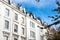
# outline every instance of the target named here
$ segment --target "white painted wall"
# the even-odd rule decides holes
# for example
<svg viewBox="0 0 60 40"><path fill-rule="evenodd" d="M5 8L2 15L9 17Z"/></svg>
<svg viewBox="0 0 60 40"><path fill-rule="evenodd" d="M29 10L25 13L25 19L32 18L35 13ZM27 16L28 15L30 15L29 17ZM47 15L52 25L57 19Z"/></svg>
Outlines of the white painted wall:
<svg viewBox="0 0 60 40"><path fill-rule="evenodd" d="M9 40L13 40L13 34L17 35L19 37L18 40L22 40L21 37L27 38L25 39L27 40L31 39L30 35L30 31L34 31L36 35L36 39L35 37L36 40L40 40L40 35L45 32L41 32L39 27L36 26L38 26L42 27L41 24L40 22L40 25L37 21L36 23L36 20L33 19L20 11L20 13L16 11L10 7L6 5L0 1L0 40L3 40L3 31L9 34ZM4 29L4 27L5 23L4 25L5 22L3 21L8 20L10 24L9 26L9 30ZM14 24L17 24L18 26L18 33L16 33L12 30L14 30ZM4 14L6 14L5 11L6 11L5 8L8 8L10 10L10 14L9 17ZM35 28L30 27L30 21L34 22L35 24ZM14 18L14 14L17 13L18 15L18 20L17 22ZM25 34L23 36L22 33L22 27L25 28ZM22 22L22 17L24 17L24 24L20 23ZM32 39L33 39L33 38L32 37Z"/></svg>

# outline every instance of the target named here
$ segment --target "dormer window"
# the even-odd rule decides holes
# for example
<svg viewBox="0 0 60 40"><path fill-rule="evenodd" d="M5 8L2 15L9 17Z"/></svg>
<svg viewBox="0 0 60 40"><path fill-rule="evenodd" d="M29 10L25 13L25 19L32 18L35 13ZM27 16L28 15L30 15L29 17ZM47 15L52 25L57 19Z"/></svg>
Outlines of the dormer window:
<svg viewBox="0 0 60 40"><path fill-rule="evenodd" d="M21 11L24 13L24 10Z"/></svg>
<svg viewBox="0 0 60 40"><path fill-rule="evenodd" d="M10 4L10 0L8 0L8 4Z"/></svg>
<svg viewBox="0 0 60 40"><path fill-rule="evenodd" d="M19 11L20 9L20 5L18 3L17 8Z"/></svg>
<svg viewBox="0 0 60 40"><path fill-rule="evenodd" d="M6 2L9 4L10 4L10 0L3 0Z"/></svg>
<svg viewBox="0 0 60 40"><path fill-rule="evenodd" d="M34 18L34 14L33 16L32 12L30 12L29 15L31 18Z"/></svg>

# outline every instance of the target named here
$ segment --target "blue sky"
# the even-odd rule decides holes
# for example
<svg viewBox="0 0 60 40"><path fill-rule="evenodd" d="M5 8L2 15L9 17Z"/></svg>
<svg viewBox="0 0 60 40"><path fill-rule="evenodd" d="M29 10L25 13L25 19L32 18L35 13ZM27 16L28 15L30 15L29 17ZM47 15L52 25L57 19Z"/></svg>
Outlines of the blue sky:
<svg viewBox="0 0 60 40"><path fill-rule="evenodd" d="M55 15L58 13L51 11L55 8L57 8L57 6L55 2L57 1L55 0L40 0L40 2L36 2L36 0L13 0L14 2L22 4L22 5L26 10L27 12L32 11L33 13L36 17L40 17L41 18L43 22L45 22L49 24L53 23L52 22L50 18L48 18L48 16Z"/></svg>

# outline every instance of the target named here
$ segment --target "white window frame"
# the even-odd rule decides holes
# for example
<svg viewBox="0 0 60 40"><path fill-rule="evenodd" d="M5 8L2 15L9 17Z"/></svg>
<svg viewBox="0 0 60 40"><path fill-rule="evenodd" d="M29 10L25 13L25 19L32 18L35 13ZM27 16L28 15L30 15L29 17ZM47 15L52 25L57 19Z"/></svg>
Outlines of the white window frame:
<svg viewBox="0 0 60 40"><path fill-rule="evenodd" d="M31 31L30 32L30 37L36 38L35 37L35 32Z"/></svg>
<svg viewBox="0 0 60 40"><path fill-rule="evenodd" d="M25 33L24 29L25 30L22 26L22 32L23 36Z"/></svg>
<svg viewBox="0 0 60 40"><path fill-rule="evenodd" d="M18 18L18 14L15 13L15 19L17 22Z"/></svg>
<svg viewBox="0 0 60 40"><path fill-rule="evenodd" d="M14 32L16 32L17 34L18 30L18 25L16 24L14 24Z"/></svg>
<svg viewBox="0 0 60 40"><path fill-rule="evenodd" d="M6 40L4 39L9 40L9 34L8 34L5 32L3 32L3 39Z"/></svg>
<svg viewBox="0 0 60 40"><path fill-rule="evenodd" d="M22 22L24 25L24 17L22 17Z"/></svg>
<svg viewBox="0 0 60 40"><path fill-rule="evenodd" d="M35 24L31 21L30 22L30 27L31 27L35 28Z"/></svg>
<svg viewBox="0 0 60 40"><path fill-rule="evenodd" d="M7 7L6 9L6 16L9 16L10 12L10 11Z"/></svg>
<svg viewBox="0 0 60 40"><path fill-rule="evenodd" d="M5 20L5 29L9 29L9 21L7 20Z"/></svg>

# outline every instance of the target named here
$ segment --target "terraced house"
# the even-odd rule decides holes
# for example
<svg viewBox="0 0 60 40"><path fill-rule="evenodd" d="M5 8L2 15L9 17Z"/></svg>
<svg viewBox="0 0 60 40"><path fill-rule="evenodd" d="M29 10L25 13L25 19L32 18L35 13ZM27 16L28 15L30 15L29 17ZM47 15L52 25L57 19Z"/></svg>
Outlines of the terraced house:
<svg viewBox="0 0 60 40"><path fill-rule="evenodd" d="M27 13L25 12L25 8L24 8L21 6L17 5L13 2L9 0L0 0L0 40L46 40L46 36L45 35L46 29L40 29L45 27L43 25L42 27L41 20L40 18L35 18L35 17L31 12Z"/></svg>

